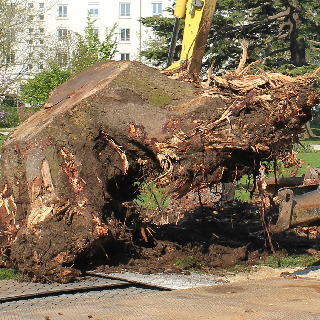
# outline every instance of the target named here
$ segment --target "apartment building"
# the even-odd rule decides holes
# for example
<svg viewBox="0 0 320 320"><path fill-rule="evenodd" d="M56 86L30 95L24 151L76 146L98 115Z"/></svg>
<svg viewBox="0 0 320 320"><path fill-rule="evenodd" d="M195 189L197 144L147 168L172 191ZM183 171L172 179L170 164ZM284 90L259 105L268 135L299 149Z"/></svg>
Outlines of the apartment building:
<svg viewBox="0 0 320 320"><path fill-rule="evenodd" d="M99 36L100 40L104 40L105 36L106 28L110 29L116 24L116 33L118 45L115 60L140 60L139 55L143 47L146 40L150 37L150 33L139 21L141 17L173 16L164 10L172 7L174 0L102 0L98 1L82 0L27 0L31 15L34 9L35 14L33 19L37 24L36 28L30 27L30 36L26 41L31 47L35 41L40 45L45 45L45 41L52 41L52 37L56 38L57 42L61 41L61 49L63 45L62 40L66 38L70 31L84 35L85 29L87 25L87 17L90 16L91 21L94 21L94 30ZM36 71L35 68L42 69L43 65L34 66L30 63L28 67L31 71ZM58 60L62 63L66 57L62 52ZM51 39L45 39L45 35L49 34Z"/></svg>

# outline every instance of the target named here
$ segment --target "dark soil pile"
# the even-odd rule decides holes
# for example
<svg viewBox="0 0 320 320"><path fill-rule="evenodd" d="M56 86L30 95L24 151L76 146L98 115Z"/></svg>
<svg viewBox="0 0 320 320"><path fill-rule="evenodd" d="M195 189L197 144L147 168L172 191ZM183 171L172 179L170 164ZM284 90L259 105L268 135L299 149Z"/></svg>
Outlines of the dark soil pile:
<svg viewBox="0 0 320 320"><path fill-rule="evenodd" d="M103 62L88 68L54 90L45 106L11 133L2 147L2 171L0 191L0 265L15 267L27 277L37 281L72 281L88 263L89 257L96 257L99 251L106 259L115 252L122 256L127 249L134 259L153 255L173 261L179 256L192 256L195 264L203 260L211 268L252 260L253 243L250 232L244 232L238 245L224 244L222 240L237 229L224 226L223 222L209 212L209 218L196 218L197 210L189 207L191 225L161 226L147 220L133 201L140 192L139 184L146 180L152 180L158 186L167 186L167 193L179 198L191 192L213 187L221 181L233 183L245 173L258 174L262 160L270 161L289 153L303 125L311 116L311 108L319 99L319 92L312 86L316 73L297 78L263 72L252 74L249 67L244 68L244 59L237 70L222 77L212 77L213 83L204 84L170 79L156 70L135 62ZM142 237L144 244L138 248L136 243ZM199 221L204 224L204 229L199 227ZM204 213L204 203L199 206ZM119 250L120 243L125 250Z"/></svg>
<svg viewBox="0 0 320 320"><path fill-rule="evenodd" d="M99 250L91 258L89 269L106 272L117 272L130 271L144 273L189 273L191 270L216 274L220 274L258 264L262 260L272 253L257 207L249 203L234 202L223 208L206 208L203 212L200 207L192 212L184 212L183 218L176 224L176 216L169 213L169 223L164 225L159 224L162 214L152 221L138 226L132 226L128 230L127 238L115 242L113 247ZM274 236L272 240L276 252L280 257L289 254L306 254L309 249L316 248L320 244L315 235L307 239L308 228L300 228L300 234L289 232ZM83 263L79 260L79 269Z"/></svg>

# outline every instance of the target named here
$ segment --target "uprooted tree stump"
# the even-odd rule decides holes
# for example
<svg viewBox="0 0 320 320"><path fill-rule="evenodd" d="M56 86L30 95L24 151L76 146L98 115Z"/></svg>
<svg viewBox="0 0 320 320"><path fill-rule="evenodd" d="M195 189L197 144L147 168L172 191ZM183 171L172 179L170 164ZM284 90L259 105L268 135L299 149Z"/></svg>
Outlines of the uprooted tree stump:
<svg viewBox="0 0 320 320"><path fill-rule="evenodd" d="M291 150L295 138L301 131L302 124L310 118L310 110L319 97L318 93L311 85L313 77L298 78L287 78L270 74L251 76L245 73L229 74L222 78L214 77L214 85L209 85L205 88L191 83L170 79L156 70L135 62L108 62L95 65L79 74L54 90L43 108L18 127L9 135L2 148L2 174L0 218L0 241L2 265L13 266L36 280L71 281L80 271L73 266L87 259L97 248L112 245L111 239L120 237L125 225L130 219L131 202L138 194L138 182L150 178L162 185L168 184L168 192L182 195L204 183L208 185L221 181L233 181L249 170L258 170L260 160L271 158L276 154Z"/></svg>

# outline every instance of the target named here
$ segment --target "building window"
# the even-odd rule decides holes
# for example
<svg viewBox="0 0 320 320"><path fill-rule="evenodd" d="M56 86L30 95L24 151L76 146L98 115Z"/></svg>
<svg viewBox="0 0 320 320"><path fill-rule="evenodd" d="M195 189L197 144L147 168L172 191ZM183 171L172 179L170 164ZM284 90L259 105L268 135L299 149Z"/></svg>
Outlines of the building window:
<svg viewBox="0 0 320 320"><path fill-rule="evenodd" d="M32 70L33 66L32 64L28 64L28 70Z"/></svg>
<svg viewBox="0 0 320 320"><path fill-rule="evenodd" d="M126 17L130 16L130 3L120 3L120 16L122 17Z"/></svg>
<svg viewBox="0 0 320 320"><path fill-rule="evenodd" d="M34 32L34 29L32 28L28 28L28 30L30 34Z"/></svg>
<svg viewBox="0 0 320 320"><path fill-rule="evenodd" d="M31 39L27 40L27 43L30 45L34 44L33 43L33 41L34 40Z"/></svg>
<svg viewBox="0 0 320 320"><path fill-rule="evenodd" d="M120 40L123 41L130 41L130 29L120 29Z"/></svg>
<svg viewBox="0 0 320 320"><path fill-rule="evenodd" d="M39 15L39 20L44 20L44 15L42 14Z"/></svg>
<svg viewBox="0 0 320 320"><path fill-rule="evenodd" d="M34 15L29 15L28 17L29 21L32 21L34 19Z"/></svg>
<svg viewBox="0 0 320 320"><path fill-rule="evenodd" d="M153 17L157 17L162 16L162 3L152 3L152 13Z"/></svg>
<svg viewBox="0 0 320 320"><path fill-rule="evenodd" d="M97 8L90 8L89 11L89 16L92 18L97 18L99 14L99 9Z"/></svg>
<svg viewBox="0 0 320 320"><path fill-rule="evenodd" d="M7 55L6 59L6 63L9 64L14 64L15 62L15 55L16 54L12 53L8 55Z"/></svg>
<svg viewBox="0 0 320 320"><path fill-rule="evenodd" d="M44 32L44 28L39 28L39 31L42 35Z"/></svg>
<svg viewBox="0 0 320 320"><path fill-rule="evenodd" d="M120 56L121 58L119 59L124 60L130 60L130 54L128 53L121 53Z"/></svg>
<svg viewBox="0 0 320 320"><path fill-rule="evenodd" d="M67 16L67 5L59 5L58 8L58 17L61 18L66 18Z"/></svg>
<svg viewBox="0 0 320 320"><path fill-rule="evenodd" d="M34 5L33 3L28 3L28 8L31 9L35 6Z"/></svg>
<svg viewBox="0 0 320 320"><path fill-rule="evenodd" d="M39 44L42 45L44 44L44 40L43 39L39 39Z"/></svg>
<svg viewBox="0 0 320 320"><path fill-rule="evenodd" d="M7 29L6 31L6 35L7 39L11 41L15 41L15 30L13 29Z"/></svg>
<svg viewBox="0 0 320 320"><path fill-rule="evenodd" d="M39 55L39 58L42 58L40 59L44 58L44 53L41 52Z"/></svg>
<svg viewBox="0 0 320 320"><path fill-rule="evenodd" d="M39 3L39 9L44 9L44 3Z"/></svg>
<svg viewBox="0 0 320 320"><path fill-rule="evenodd" d="M58 31L58 40L61 41L65 41L67 37L68 33L68 30L65 28L59 28Z"/></svg>
<svg viewBox="0 0 320 320"><path fill-rule="evenodd" d="M58 62L59 66L66 66L67 62L67 54L65 53L58 53Z"/></svg>
<svg viewBox="0 0 320 320"><path fill-rule="evenodd" d="M98 28L94 28L93 31L95 37L99 37L99 29Z"/></svg>
<svg viewBox="0 0 320 320"><path fill-rule="evenodd" d="M41 70L45 69L44 68L43 64L39 64L39 69Z"/></svg>

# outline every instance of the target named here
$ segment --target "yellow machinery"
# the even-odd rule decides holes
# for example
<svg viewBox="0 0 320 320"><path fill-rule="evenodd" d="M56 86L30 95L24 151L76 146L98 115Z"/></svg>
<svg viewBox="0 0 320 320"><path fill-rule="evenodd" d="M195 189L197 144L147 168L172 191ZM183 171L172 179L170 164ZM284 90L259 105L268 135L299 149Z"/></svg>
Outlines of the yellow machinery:
<svg viewBox="0 0 320 320"><path fill-rule="evenodd" d="M217 0L177 0L174 14L176 18L167 62L167 70L174 69L182 65L186 61L188 61L188 70L190 74L195 73L199 73L206 44ZM174 63L172 63L177 40L180 23L180 20L185 17L185 22L180 60Z"/></svg>

